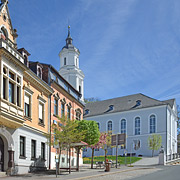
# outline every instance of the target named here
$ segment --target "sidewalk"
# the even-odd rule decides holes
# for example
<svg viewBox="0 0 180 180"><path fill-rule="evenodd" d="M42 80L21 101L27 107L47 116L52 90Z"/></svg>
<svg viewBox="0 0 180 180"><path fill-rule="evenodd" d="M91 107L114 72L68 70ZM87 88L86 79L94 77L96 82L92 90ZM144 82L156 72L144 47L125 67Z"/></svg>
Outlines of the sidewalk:
<svg viewBox="0 0 180 180"><path fill-rule="evenodd" d="M92 179L96 179L98 177L102 177L102 178L109 175L114 175L120 173L130 172L138 170L149 169L155 169L151 167L141 167L135 166L137 167L131 167L123 166L116 168L111 168L110 172L105 172L103 168L99 169L90 169L90 165L84 165L80 167L80 171L78 172L71 172L71 174L70 174L67 172L63 172L56 178L55 172L51 171L51 174L46 174L42 173L36 174L29 173L29 174L17 176L11 177L5 177L1 179L4 180L19 180L28 178L29 179L38 180L43 179L43 180L47 179L51 179L53 180L57 179L68 180L72 179L75 180Z"/></svg>

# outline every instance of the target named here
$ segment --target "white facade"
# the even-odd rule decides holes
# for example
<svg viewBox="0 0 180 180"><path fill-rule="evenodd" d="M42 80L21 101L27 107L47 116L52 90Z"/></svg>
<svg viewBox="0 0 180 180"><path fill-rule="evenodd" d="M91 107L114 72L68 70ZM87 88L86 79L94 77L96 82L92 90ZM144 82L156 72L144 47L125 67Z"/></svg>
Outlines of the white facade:
<svg viewBox="0 0 180 180"><path fill-rule="evenodd" d="M70 35L70 27L68 27L68 36L66 40L66 46L63 47L59 54L60 60L60 68L59 72L62 77L73 86L76 90L80 92L82 96L81 99L83 102L84 98L84 73L79 68L79 57L80 53L78 49L72 45L72 39Z"/></svg>
<svg viewBox="0 0 180 180"><path fill-rule="evenodd" d="M168 105L162 105L136 109L119 112L114 112L106 114L107 113L92 116L84 117L84 119L88 120L92 120L96 121L99 125L100 132L108 132L108 122L112 121L112 134L121 134L124 129L125 128L120 126L122 125L121 120L125 120L126 124L125 131L127 136L126 143L126 149L127 153L135 153L136 156L140 155L145 156L152 156L152 150L149 150L148 145L148 137L154 133L162 136L162 145L164 148L166 154L168 155L172 154L177 153L177 117L176 104L174 100L173 108ZM83 157L91 157L91 149L89 148L83 152ZM136 118L140 119L139 131L135 131L135 120ZM95 150L95 156L104 155L104 150L102 149L97 150L99 151ZM125 150L123 147L118 147L118 155L123 155ZM108 154L116 155L116 151L114 147L113 149L108 151ZM152 128L151 118L155 118L155 123ZM140 141L139 148L135 147L135 143ZM158 155L159 151L155 151L154 155ZM93 109L89 108L89 112Z"/></svg>
<svg viewBox="0 0 180 180"><path fill-rule="evenodd" d="M29 172L33 172L33 170L42 169L42 168L45 169L48 167L48 156L49 148L47 144L47 139L44 135L44 134L34 130L27 127L22 127L15 130L11 129L8 129L8 130L11 134L14 141L14 166L15 170L14 173L17 174L24 174ZM21 158L20 155L20 137L24 137L25 139L25 158ZM32 150L31 145L32 147L31 141L34 140L35 140L36 144L36 158L35 160L31 158L31 152ZM45 159L43 160L42 161L41 154L41 143L44 143L45 145Z"/></svg>

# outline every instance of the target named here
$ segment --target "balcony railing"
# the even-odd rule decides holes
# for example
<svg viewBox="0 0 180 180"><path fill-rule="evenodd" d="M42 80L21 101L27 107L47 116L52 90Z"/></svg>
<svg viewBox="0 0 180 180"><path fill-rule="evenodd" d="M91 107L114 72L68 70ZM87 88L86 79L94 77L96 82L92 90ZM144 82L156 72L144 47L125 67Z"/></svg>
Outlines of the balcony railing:
<svg viewBox="0 0 180 180"><path fill-rule="evenodd" d="M0 48L4 48L12 55L16 58L23 63L24 63L24 59L22 55L17 51L17 45L13 43L10 39L6 38L4 38L4 37L1 33L0 40Z"/></svg>

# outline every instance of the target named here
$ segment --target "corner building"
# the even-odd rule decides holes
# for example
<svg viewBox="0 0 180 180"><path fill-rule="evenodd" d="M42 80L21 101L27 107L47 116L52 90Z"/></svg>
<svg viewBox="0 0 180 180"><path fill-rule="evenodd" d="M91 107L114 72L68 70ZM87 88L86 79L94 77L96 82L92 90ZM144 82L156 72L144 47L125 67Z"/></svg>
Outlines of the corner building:
<svg viewBox="0 0 180 180"><path fill-rule="evenodd" d="M48 150L46 142L47 142L45 135L49 131L48 120L48 100L53 91L40 77L29 69L28 55L30 55L24 48L18 49L16 44L17 32L12 26L12 25L7 4L8 0L1 0L0 9L0 171L9 174L16 174L27 173L34 170L47 168L48 164Z"/></svg>

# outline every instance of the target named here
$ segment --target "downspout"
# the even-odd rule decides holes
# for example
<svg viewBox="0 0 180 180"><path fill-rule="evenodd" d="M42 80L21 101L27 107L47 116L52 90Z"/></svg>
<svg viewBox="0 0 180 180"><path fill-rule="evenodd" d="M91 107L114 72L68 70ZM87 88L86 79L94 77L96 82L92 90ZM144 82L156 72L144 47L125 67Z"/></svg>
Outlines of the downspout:
<svg viewBox="0 0 180 180"><path fill-rule="evenodd" d="M50 127L49 125L50 129L50 136L49 149L49 169L51 169L51 99L52 93L49 97L49 112L50 110L49 114L50 118L48 119L50 119L49 124L50 122Z"/></svg>

